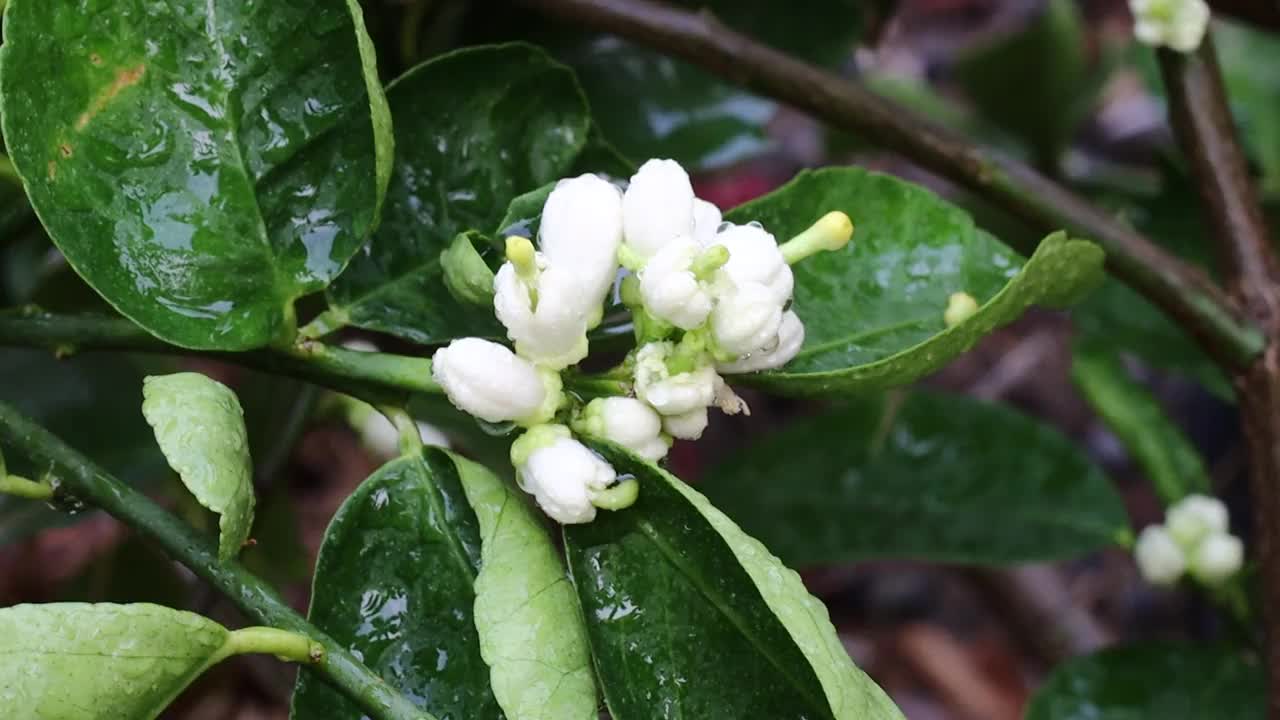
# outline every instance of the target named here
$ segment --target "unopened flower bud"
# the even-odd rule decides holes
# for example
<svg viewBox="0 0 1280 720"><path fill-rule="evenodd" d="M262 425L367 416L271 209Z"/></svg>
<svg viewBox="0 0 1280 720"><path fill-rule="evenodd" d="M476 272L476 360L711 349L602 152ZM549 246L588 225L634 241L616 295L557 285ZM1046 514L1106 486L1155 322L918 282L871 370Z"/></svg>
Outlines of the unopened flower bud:
<svg viewBox="0 0 1280 720"><path fill-rule="evenodd" d="M563 426L544 426L549 429L536 428L516 443L525 442L519 449L513 445L512 456L517 468L517 479L522 489L533 495L536 502L549 517L563 524L588 523L596 517L596 507L592 502L593 495L606 489L616 480L616 474L612 467L570 436L569 430Z"/></svg>
<svg viewBox="0 0 1280 720"><path fill-rule="evenodd" d="M645 459L656 461L666 456L670 444L661 436L662 419L648 404L634 398L618 397L592 399L575 426L581 432L603 438L628 448Z"/></svg>
<svg viewBox="0 0 1280 720"><path fill-rule="evenodd" d="M500 268L495 280L494 306L497 317L507 330L508 337L514 342L519 355L547 368L560 370L582 360L588 353L587 329L589 308L582 300L584 291L571 270L561 265L549 265L539 255L539 269L534 282L530 283L513 262L506 263Z"/></svg>
<svg viewBox="0 0 1280 720"><path fill-rule="evenodd" d="M706 407L700 407L681 414L664 416L663 421L663 427L670 436L677 438L691 440L699 439L709 424L708 411Z"/></svg>
<svg viewBox="0 0 1280 720"><path fill-rule="evenodd" d="M711 315L711 328L717 347L736 358L762 351L776 342L783 313L783 306L777 300L775 295L768 287L758 283L746 283L737 286L719 299Z"/></svg>
<svg viewBox="0 0 1280 720"><path fill-rule="evenodd" d="M1182 550L1163 526L1149 526L1140 533L1134 548L1135 560L1142 576L1150 583L1162 586L1169 586L1175 584L1186 569L1186 562Z"/></svg>
<svg viewBox="0 0 1280 720"><path fill-rule="evenodd" d="M1210 586L1218 586L1241 570L1243 565L1244 549L1240 539L1227 533L1215 533L1204 538L1191 554L1189 563L1191 575L1199 581Z"/></svg>
<svg viewBox="0 0 1280 720"><path fill-rule="evenodd" d="M433 377L456 407L476 417L494 423L508 421L532 423L551 418L562 397L559 376L552 372L539 371L533 364L517 356L504 346L477 338L461 338L453 341L447 346L436 351L433 357Z"/></svg>
<svg viewBox="0 0 1280 720"><path fill-rule="evenodd" d="M702 247L708 247L713 243L722 221L722 215L720 209L714 204L695 197L694 204L694 228L693 237Z"/></svg>
<svg viewBox="0 0 1280 720"><path fill-rule="evenodd" d="M541 249L551 264L572 268L584 292L583 300L594 311L587 314L597 316L616 278L618 266L617 254L622 241L622 195L614 185L593 174L585 174L578 177L560 181L548 197L542 212L539 239Z"/></svg>
<svg viewBox="0 0 1280 720"><path fill-rule="evenodd" d="M943 315L945 326L951 327L960 323L973 316L979 310L979 305L973 296L963 292L959 292L949 295L948 304Z"/></svg>
<svg viewBox="0 0 1280 720"><path fill-rule="evenodd" d="M623 221L625 240L630 249L643 258L650 258L668 243L679 238L688 237L694 232L694 195L688 175L680 165L672 160L652 159L642 165L632 178L623 198Z"/></svg>
<svg viewBox="0 0 1280 720"><path fill-rule="evenodd" d="M1207 31L1211 13L1206 0L1130 0L1129 5L1134 18L1134 33L1138 40L1149 45L1164 46L1180 52L1192 52L1199 47Z"/></svg>
<svg viewBox="0 0 1280 720"><path fill-rule="evenodd" d="M660 415L679 415L711 405L714 401L717 376L711 365L705 365L690 371L672 374L666 364L667 357L675 351L671 342L659 342L646 345L636 354L635 383L637 396L656 410Z"/></svg>
<svg viewBox="0 0 1280 720"><path fill-rule="evenodd" d="M1165 524L1173 538L1185 549L1190 550L1207 537L1214 534L1226 534L1229 529L1228 509L1221 501L1213 497L1196 494L1187 496L1168 509Z"/></svg>
<svg viewBox="0 0 1280 720"><path fill-rule="evenodd" d="M713 244L726 247L731 255L722 270L734 284L740 286L752 283L764 285L770 290L776 303L781 306L790 301L794 287L794 280L792 272L776 242L774 236L757 225L733 225L716 235Z"/></svg>
<svg viewBox="0 0 1280 720"><path fill-rule="evenodd" d="M707 287L693 271L694 262L703 251L690 237L686 236L669 242L651 258L640 272L640 292L644 306L653 316L686 330L695 328L704 323L712 308L712 299Z"/></svg>
<svg viewBox="0 0 1280 720"><path fill-rule="evenodd" d="M805 334L804 325L794 311L788 311L782 314L775 344L764 350L750 354L732 362L719 364L718 368L722 373L735 374L780 368L792 360L799 352L804 342Z"/></svg>

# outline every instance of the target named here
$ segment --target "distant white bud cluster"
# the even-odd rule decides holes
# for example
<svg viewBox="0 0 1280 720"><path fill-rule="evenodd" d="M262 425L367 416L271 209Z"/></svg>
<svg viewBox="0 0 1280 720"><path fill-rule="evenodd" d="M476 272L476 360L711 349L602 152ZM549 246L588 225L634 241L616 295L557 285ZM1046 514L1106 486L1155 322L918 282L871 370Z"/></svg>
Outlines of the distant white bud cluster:
<svg viewBox="0 0 1280 720"><path fill-rule="evenodd" d="M511 458L522 486L549 516L562 523L590 522L599 508L620 509L635 501L636 480L618 481L612 467L573 436L573 432L609 441L653 462L665 457L674 438L697 439L707 428L711 406L730 414L749 411L720 375L781 368L798 354L804 340L804 324L791 308L794 282L790 265L816 252L842 248L852 235L852 224L844 213L830 213L784 246L759 224L723 224L719 207L695 197L687 172L673 160L650 160L627 182L625 190L594 174L559 181L543 205L537 241L522 237L505 238L505 261L493 277L493 308L515 350L481 338L459 338L434 354L433 377L456 407L489 423L514 423L527 429L513 446ZM633 317L638 347L612 376L621 395L597 398L586 404L563 392L560 373L588 356L588 332L601 322L622 266L628 272L622 276L621 298Z"/></svg>
<svg viewBox="0 0 1280 720"><path fill-rule="evenodd" d="M1140 41L1149 45L1166 47L1184 53L1197 50L1207 31L1211 14L1209 6L1205 0L1129 0L1129 5L1134 18L1134 35Z"/></svg>
<svg viewBox="0 0 1280 720"><path fill-rule="evenodd" d="M1136 562L1144 578L1156 585L1169 586L1175 584L1186 573L1199 582L1212 587L1220 585L1238 572L1243 565L1244 549L1241 540L1229 532L1228 510L1220 500L1202 495L1190 495L1169 508L1164 525L1149 526L1140 533L1134 548Z"/></svg>

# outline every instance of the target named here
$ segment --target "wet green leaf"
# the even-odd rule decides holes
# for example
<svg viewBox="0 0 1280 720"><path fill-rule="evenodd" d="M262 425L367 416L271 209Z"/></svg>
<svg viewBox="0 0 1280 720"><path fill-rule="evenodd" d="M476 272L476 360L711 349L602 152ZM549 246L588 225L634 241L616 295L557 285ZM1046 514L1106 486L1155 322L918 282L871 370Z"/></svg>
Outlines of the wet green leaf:
<svg viewBox="0 0 1280 720"><path fill-rule="evenodd" d="M220 516L219 559L225 562L235 557L250 535L254 514L253 471L243 413L235 393L224 385L199 373L177 373L169 375L147 377L144 382L142 411L171 467L178 473L183 483L203 506Z"/></svg>
<svg viewBox="0 0 1280 720"><path fill-rule="evenodd" d="M594 445L621 474L635 477L640 483L639 500L627 510L601 513L592 523L563 527L572 580L581 600L598 674L612 717L616 720L693 717L832 718L839 720L896 720L902 717L882 691L853 665L830 623L825 607L806 592L800 579L693 490L660 469L613 446Z"/></svg>
<svg viewBox="0 0 1280 720"><path fill-rule="evenodd" d="M1189 440L1166 413L1152 394L1130 377L1117 356L1104 347L1079 345L1075 348L1072 372L1073 380L1091 406L1125 446L1136 463L1141 466L1166 504L1171 504L1192 493L1211 494L1210 478L1199 453Z"/></svg>
<svg viewBox="0 0 1280 720"><path fill-rule="evenodd" d="M475 582L475 619L482 655L491 668L491 687L506 716L512 720L595 720L598 716L594 675L578 601L560 558L540 518L527 506L526 500L483 467L453 455L467 499L476 513L482 538L481 568Z"/></svg>
<svg viewBox="0 0 1280 720"><path fill-rule="evenodd" d="M357 653L367 666L440 720L464 720L499 717L499 706L490 687L488 668L481 656L479 639L473 618L475 599L474 583L481 564L481 531L454 464L444 454L428 449L421 454L399 458L379 469L343 504L327 530L317 562L309 619L341 644ZM364 716L359 708L319 679L304 673L299 676L293 703L293 720L358 720Z"/></svg>
<svg viewBox="0 0 1280 720"><path fill-rule="evenodd" d="M21 605L0 610L0 716L46 720L149 719L157 717L170 702L203 671L226 656L225 648L230 634L224 627L200 616L154 605L69 604Z"/></svg>
<svg viewBox="0 0 1280 720"><path fill-rule="evenodd" d="M6 11L0 83L4 136L38 215L71 264L118 310L155 334L181 346L230 350L260 346L291 335L294 299L323 287L341 271L375 225L390 170L391 138L389 118L357 0L298 0L294 2L117 2L77 4L14 0Z"/></svg>
<svg viewBox="0 0 1280 720"><path fill-rule="evenodd" d="M1003 564L1069 558L1111 543L1129 527L1123 504L1105 476L1075 446L1052 429L1011 410L961 397L915 393L907 395L871 395L834 411L802 420L752 445L712 471L700 486L721 508L790 563L801 566L873 558L911 558L972 564Z"/></svg>
<svg viewBox="0 0 1280 720"><path fill-rule="evenodd" d="M388 87L388 96L400 141L382 225L364 252L328 291L332 311L353 325L389 333L420 343L440 342L459 336L499 336L503 333L491 310L458 302L445 290L440 254L459 233L472 229L492 232L510 201L521 193L564 176L585 144L590 120L587 105L571 71L535 47L519 44L466 48L418 65Z"/></svg>
<svg viewBox="0 0 1280 720"><path fill-rule="evenodd" d="M795 266L795 310L805 323L805 343L797 357L779 371L736 376L734 381L760 386L779 393L808 395L862 391L906 384L943 366L993 329L1017 318L1031 305L1063 306L1101 281L1103 253L1096 245L1056 233L1044 239L1031 259L1026 261L975 225L967 214L917 185L856 168L835 168L803 173L779 190L728 212L725 218L736 223L759 221L782 242L799 233L830 210L842 210L851 217L856 228L852 242L843 250L811 257ZM949 329L942 318L950 294L965 291L981 304L978 313Z"/></svg>
<svg viewBox="0 0 1280 720"><path fill-rule="evenodd" d="M1264 675L1257 659L1243 652L1223 647L1183 644L1154 644L1116 649L1073 659L1058 667L1033 699L1026 715L1027 720L1207 720L1211 718L1238 720L1264 720L1267 706Z"/></svg>
<svg viewBox="0 0 1280 720"><path fill-rule="evenodd" d="M0 400L8 402L100 464L114 476L139 489L167 475L169 471L147 424L137 410L137 399L146 371L161 371L167 363L127 356L95 354L56 361L45 351L6 348L0 352L0 377L17 380L0 382ZM15 542L46 527L68 524L92 513L72 515L48 508L47 504L0 496L0 546ZM4 448L10 471L34 479L51 468L30 463L16 448Z"/></svg>

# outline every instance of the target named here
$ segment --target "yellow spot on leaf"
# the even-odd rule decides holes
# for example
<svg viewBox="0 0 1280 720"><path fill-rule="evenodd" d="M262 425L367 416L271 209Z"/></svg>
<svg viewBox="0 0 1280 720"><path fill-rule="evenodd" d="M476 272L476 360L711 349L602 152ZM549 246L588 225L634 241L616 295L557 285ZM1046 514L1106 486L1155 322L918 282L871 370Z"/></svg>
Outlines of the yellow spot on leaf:
<svg viewBox="0 0 1280 720"><path fill-rule="evenodd" d="M145 73L145 65L140 64L131 68L121 68L116 73L114 81L100 92L85 112L81 114L76 123L76 130L82 130L123 90L138 83Z"/></svg>
<svg viewBox="0 0 1280 720"><path fill-rule="evenodd" d="M47 167L47 175L49 180L52 181L56 179L57 171L57 165L55 160L49 160Z"/></svg>

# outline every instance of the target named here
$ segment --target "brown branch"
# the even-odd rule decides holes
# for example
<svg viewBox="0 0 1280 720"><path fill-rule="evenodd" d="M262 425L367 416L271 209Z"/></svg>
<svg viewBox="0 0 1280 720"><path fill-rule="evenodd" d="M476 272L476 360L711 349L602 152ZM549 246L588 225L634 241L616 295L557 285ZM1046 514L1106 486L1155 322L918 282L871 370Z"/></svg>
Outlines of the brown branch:
<svg viewBox="0 0 1280 720"><path fill-rule="evenodd" d="M1207 353L1225 367L1239 370L1261 351L1264 339L1208 277L1076 195L1022 163L974 145L850 81L776 51L724 26L707 12L696 13L645 0L517 0L526 5L601 31L613 33L687 60L727 80L801 109L838 127L855 131L966 187L1008 209L1045 233L1061 228L1099 243L1107 252L1109 270L1186 327Z"/></svg>
<svg viewBox="0 0 1280 720"><path fill-rule="evenodd" d="M1231 118L1212 40L1208 37L1193 55L1164 50L1159 53L1161 70L1167 90L1175 133L1191 165L1223 258L1231 293L1270 337L1266 352L1234 376L1249 453L1250 486L1260 573L1261 603L1268 640L1266 648L1269 689L1268 718L1280 720L1280 484L1280 349L1280 266L1272 248L1266 221Z"/></svg>

